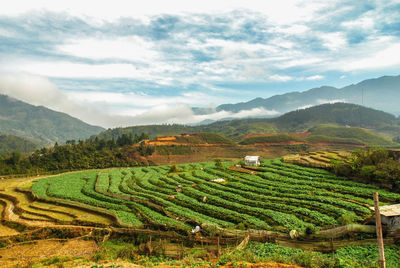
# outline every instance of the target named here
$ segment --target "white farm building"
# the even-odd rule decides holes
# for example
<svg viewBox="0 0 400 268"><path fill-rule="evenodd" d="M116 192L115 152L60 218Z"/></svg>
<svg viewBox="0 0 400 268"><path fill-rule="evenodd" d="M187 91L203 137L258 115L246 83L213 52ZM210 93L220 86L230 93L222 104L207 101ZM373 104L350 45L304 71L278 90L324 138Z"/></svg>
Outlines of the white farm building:
<svg viewBox="0 0 400 268"><path fill-rule="evenodd" d="M387 225L390 231L394 231L400 228L400 204L395 204L393 205L381 206L379 210L380 210L381 217L381 221L383 225ZM374 206L369 208L374 211L375 210Z"/></svg>
<svg viewBox="0 0 400 268"><path fill-rule="evenodd" d="M260 164L260 156L245 156L244 161L245 161L245 165L248 166L259 166Z"/></svg>

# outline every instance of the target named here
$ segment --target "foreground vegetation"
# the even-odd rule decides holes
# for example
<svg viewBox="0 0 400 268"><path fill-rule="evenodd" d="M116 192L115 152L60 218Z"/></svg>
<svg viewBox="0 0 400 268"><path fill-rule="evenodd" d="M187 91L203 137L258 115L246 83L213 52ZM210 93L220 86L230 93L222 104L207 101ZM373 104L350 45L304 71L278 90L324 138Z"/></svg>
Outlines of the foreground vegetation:
<svg viewBox="0 0 400 268"><path fill-rule="evenodd" d="M101 242L97 251L89 256L83 257L60 256L50 257L35 261L34 267L52 266L57 267L73 267L77 266L88 267L125 267L132 263L146 267L262 267L289 267L282 265L286 264L312 268L378 268L378 251L377 246L347 246L330 253L323 253L285 247L270 243L251 242L242 249L231 247L221 249L221 256L217 257L216 248L196 246L190 248L171 244L165 241L154 244L154 251L150 255L143 246L145 242L141 238L133 239L129 237L120 237ZM400 261L400 248L396 246L385 246L386 268L398 268ZM170 251L175 251L173 256Z"/></svg>
<svg viewBox="0 0 400 268"><path fill-rule="evenodd" d="M274 262L300 265L304 267L327 267L360 268L366 268L379 267L378 261L378 250L377 246L349 246L339 249L334 252L329 254L285 247L270 243L260 244L262 243L252 243L242 251L237 251L232 254L226 254L221 257L219 261L221 264L229 262L241 264L241 261L258 262ZM400 248L397 246L385 246L386 263L388 268L394 268L399 267L400 259Z"/></svg>

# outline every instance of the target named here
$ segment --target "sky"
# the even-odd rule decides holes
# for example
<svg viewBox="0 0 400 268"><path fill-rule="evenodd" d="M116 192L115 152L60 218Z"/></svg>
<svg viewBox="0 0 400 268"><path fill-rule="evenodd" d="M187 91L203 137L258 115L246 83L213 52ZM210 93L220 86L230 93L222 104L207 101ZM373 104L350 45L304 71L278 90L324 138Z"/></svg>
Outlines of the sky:
<svg viewBox="0 0 400 268"><path fill-rule="evenodd" d="M205 107L213 111L218 104L243 102L258 97L265 97L327 85L341 87L367 79L388 75L400 75L400 0L355 1L327 0L297 1L291 0L269 1L237 0L223 1L217 0L187 1L179 0L157 1L153 0L139 1L76 1L37 0L33 1L14 0L3 3L0 12L0 93L31 103L67 113L90 123L108 128L132 125L172 123L195 123L207 119L238 118L256 115L277 115L276 111L261 108L235 113L214 111L208 116L194 114L190 107Z"/></svg>

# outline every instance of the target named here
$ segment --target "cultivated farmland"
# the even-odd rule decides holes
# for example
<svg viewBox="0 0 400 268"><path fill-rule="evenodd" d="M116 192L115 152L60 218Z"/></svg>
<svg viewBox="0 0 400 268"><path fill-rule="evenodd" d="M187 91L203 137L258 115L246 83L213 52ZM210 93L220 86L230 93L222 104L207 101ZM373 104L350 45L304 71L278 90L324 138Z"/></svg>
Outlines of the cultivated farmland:
<svg viewBox="0 0 400 268"><path fill-rule="evenodd" d="M105 218L114 219L112 223L102 222L98 224L137 228L152 228L160 230L174 230L181 233L188 233L195 225L226 229L259 229L287 233L292 230L302 231L337 226L352 222L363 222L373 214L368 207L373 205L372 192L378 191L383 204L400 202L400 194L378 189L374 186L351 181L345 178L336 176L325 170L303 167L283 162L279 159L263 160L262 166L254 169L238 169L230 162L223 162L222 167L212 162L183 164L172 167L168 166L159 166L98 170L64 174L58 176L39 179L32 185L31 192L42 204L34 206L34 210L41 210L44 216L51 210L53 219L57 217L57 211L49 209L48 204L55 203L101 215ZM59 212L60 221L66 222L68 214Z"/></svg>

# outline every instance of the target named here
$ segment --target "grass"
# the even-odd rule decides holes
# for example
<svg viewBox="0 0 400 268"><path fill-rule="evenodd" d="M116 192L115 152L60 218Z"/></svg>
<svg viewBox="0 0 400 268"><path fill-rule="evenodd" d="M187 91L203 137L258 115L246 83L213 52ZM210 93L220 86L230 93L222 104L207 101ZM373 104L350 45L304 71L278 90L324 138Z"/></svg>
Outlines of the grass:
<svg viewBox="0 0 400 268"><path fill-rule="evenodd" d="M258 143L276 143L294 141L303 142L306 140L304 139L293 135L285 134L278 134L280 135L264 136L256 136L247 138L241 141L240 144L246 145Z"/></svg>
<svg viewBox="0 0 400 268"><path fill-rule="evenodd" d="M394 143L367 130L361 128L351 127L343 127L332 125L320 125L311 129L312 135L307 139L316 140L327 141L331 140L335 142L338 141L348 141L351 143L358 143L360 142L366 145L387 146L395 145Z"/></svg>

